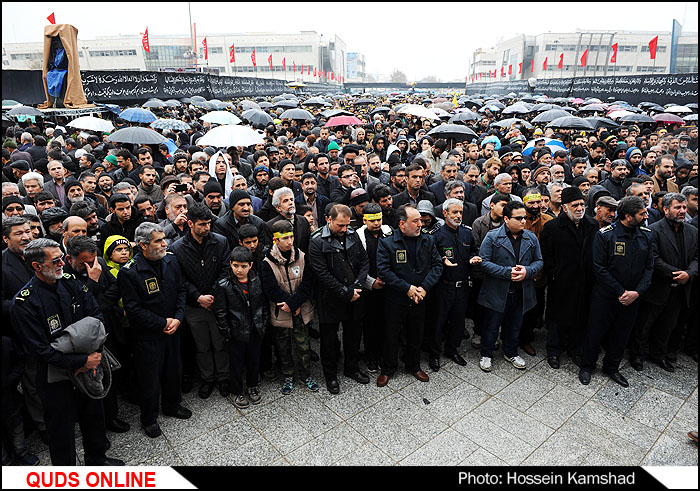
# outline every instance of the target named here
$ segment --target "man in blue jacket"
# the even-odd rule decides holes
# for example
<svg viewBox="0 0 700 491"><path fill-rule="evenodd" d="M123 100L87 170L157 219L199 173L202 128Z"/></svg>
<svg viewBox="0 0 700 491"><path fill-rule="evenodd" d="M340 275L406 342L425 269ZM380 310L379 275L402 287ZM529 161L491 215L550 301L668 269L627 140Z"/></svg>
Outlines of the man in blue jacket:
<svg viewBox="0 0 700 491"><path fill-rule="evenodd" d="M392 234L380 239L377 251L377 274L385 282L386 294L384 344L380 375L377 380L377 385L381 387L385 386L398 367L399 340L402 327L405 323L406 346L404 362L407 371L422 382L428 382L430 377L420 368L420 348L422 341L425 316L425 295L438 281L442 273L442 260L435 246L434 238L430 235L421 233L421 215L413 205L403 205L397 209L398 227Z"/></svg>
<svg viewBox="0 0 700 491"><path fill-rule="evenodd" d="M489 232L480 246L479 255L482 259L481 267L485 274L477 303L485 307L484 323L482 328L480 368L486 372L491 371L491 361L500 326L501 326L505 359L513 364L515 368L523 370L526 366L525 361L518 354L518 340L524 314L536 305L534 278L544 266L539 243L535 234L525 229L527 214L525 205L521 202L512 200L503 207L504 225Z"/></svg>

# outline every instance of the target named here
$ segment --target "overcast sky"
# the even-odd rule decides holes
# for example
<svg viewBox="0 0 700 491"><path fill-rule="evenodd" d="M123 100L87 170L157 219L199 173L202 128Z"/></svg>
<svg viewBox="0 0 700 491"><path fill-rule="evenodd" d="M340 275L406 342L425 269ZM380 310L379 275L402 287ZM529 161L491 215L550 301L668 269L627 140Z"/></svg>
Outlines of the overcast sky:
<svg viewBox="0 0 700 491"><path fill-rule="evenodd" d="M443 80L464 79L473 51L480 47L491 47L518 34L536 35L545 32L572 32L576 29L607 30L638 30L670 33L674 17L680 22L686 32L698 32L698 2L583 3L528 3L423 2L419 3L341 2L306 3L296 2L193 3L191 8L198 35L244 32L268 32L291 33L303 30L314 30L325 35L338 35L346 44L348 52L359 51L365 55L367 72L390 74L394 67L404 71L410 80L418 80L431 74ZM187 3L67 2L28 3L2 2L2 43L41 41L47 16L55 11L56 23L69 23L78 28L80 40L94 39L98 36L137 34L148 26L150 34L190 34Z"/></svg>

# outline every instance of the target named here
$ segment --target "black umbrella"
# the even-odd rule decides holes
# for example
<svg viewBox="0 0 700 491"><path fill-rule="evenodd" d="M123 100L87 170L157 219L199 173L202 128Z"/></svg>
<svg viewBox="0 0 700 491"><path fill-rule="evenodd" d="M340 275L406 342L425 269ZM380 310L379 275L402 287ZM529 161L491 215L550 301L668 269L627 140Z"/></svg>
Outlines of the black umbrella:
<svg viewBox="0 0 700 491"><path fill-rule="evenodd" d="M548 128L569 129L591 131L595 129L592 123L582 118L573 116L566 116L555 119L549 123L546 127Z"/></svg>
<svg viewBox="0 0 700 491"><path fill-rule="evenodd" d="M621 125L610 119L602 117L597 117L592 117L582 118L590 122L596 130L602 127L612 129L617 128Z"/></svg>
<svg viewBox="0 0 700 491"><path fill-rule="evenodd" d="M276 107L285 108L289 109L298 107L298 103L290 100L282 99L284 100L278 101L273 105Z"/></svg>
<svg viewBox="0 0 700 491"><path fill-rule="evenodd" d="M472 130L466 126L454 124L444 124L430 130L426 135L436 138L452 138L458 141L472 140L478 138L478 135Z"/></svg>
<svg viewBox="0 0 700 491"><path fill-rule="evenodd" d="M531 112L541 112L556 109L563 109L559 106L554 104L548 103L540 103L535 105L531 108Z"/></svg>
<svg viewBox="0 0 700 491"><path fill-rule="evenodd" d="M517 103L512 105L505 108L502 112L503 115L514 114L526 114L530 112L530 108L523 103Z"/></svg>
<svg viewBox="0 0 700 491"><path fill-rule="evenodd" d="M328 118L344 115L349 116L354 116L354 113L341 109L331 109L320 112L321 116Z"/></svg>
<svg viewBox="0 0 700 491"><path fill-rule="evenodd" d="M109 141L121 143L140 144L156 144L165 143L169 140L159 133L150 128L138 127L128 127L116 131L107 137Z"/></svg>
<svg viewBox="0 0 700 491"><path fill-rule="evenodd" d="M543 112L531 120L534 123L548 123L556 119L561 117L570 116L570 114L562 109L561 108L557 109L551 109Z"/></svg>
<svg viewBox="0 0 700 491"><path fill-rule="evenodd" d="M359 99L353 102L354 105L369 105L374 104L377 102L375 100L364 98L360 99Z"/></svg>
<svg viewBox="0 0 700 491"><path fill-rule="evenodd" d="M490 126L496 127L509 128L514 124L523 126L528 129L532 129L534 127L530 123L522 119L518 118L508 118L510 119L505 119L494 123Z"/></svg>
<svg viewBox="0 0 700 491"><path fill-rule="evenodd" d="M506 108L505 104L497 100L493 99L492 99L485 102L484 105L488 106L491 105L498 107L502 110Z"/></svg>
<svg viewBox="0 0 700 491"><path fill-rule="evenodd" d="M288 119L301 120L313 120L314 118L312 114L308 111L301 109L289 109L280 114L280 119L284 119L284 118Z"/></svg>
<svg viewBox="0 0 700 491"><path fill-rule="evenodd" d="M371 111L370 114L371 115L382 112L387 112L391 111L391 108L384 106L379 106Z"/></svg>
<svg viewBox="0 0 700 491"><path fill-rule="evenodd" d="M463 111L457 114L456 114L449 119L448 122L449 123L473 121L478 121L484 118L480 115L472 111Z"/></svg>
<svg viewBox="0 0 700 491"><path fill-rule="evenodd" d="M41 111L31 106L19 105L21 106L16 106L9 110L6 114L12 116L22 115L31 116L39 116L41 117L46 116Z"/></svg>
<svg viewBox="0 0 700 491"><path fill-rule="evenodd" d="M326 105L327 103L326 101L319 97L313 97L303 101L302 105L307 106L316 106L320 107Z"/></svg>
<svg viewBox="0 0 700 491"><path fill-rule="evenodd" d="M241 114L241 117L255 126L266 126L269 124L273 123L273 118L268 114L262 110L253 108L245 111Z"/></svg>
<svg viewBox="0 0 700 491"><path fill-rule="evenodd" d="M658 122L650 116L646 114L630 114L620 118L620 121L630 122L637 123L654 123Z"/></svg>

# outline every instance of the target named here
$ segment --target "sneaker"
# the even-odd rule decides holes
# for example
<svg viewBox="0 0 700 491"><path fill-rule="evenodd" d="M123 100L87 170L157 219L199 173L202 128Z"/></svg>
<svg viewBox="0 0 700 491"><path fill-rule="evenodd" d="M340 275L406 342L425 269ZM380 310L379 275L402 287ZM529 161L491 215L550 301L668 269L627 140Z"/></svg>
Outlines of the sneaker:
<svg viewBox="0 0 700 491"><path fill-rule="evenodd" d="M367 370L371 373L377 373L379 370L379 366L377 361L371 360L367 360L366 364L367 368Z"/></svg>
<svg viewBox="0 0 700 491"><path fill-rule="evenodd" d="M305 380L305 384L309 391L316 392L320 389L317 383L312 377L309 377Z"/></svg>
<svg viewBox="0 0 700 491"><path fill-rule="evenodd" d="M293 378L291 377L285 377L282 386L281 391L284 395L288 395L292 392L293 386Z"/></svg>
<svg viewBox="0 0 700 491"><path fill-rule="evenodd" d="M248 398L245 394L241 394L241 395L236 396L234 400L234 405L239 409L245 409L249 407L249 402Z"/></svg>
<svg viewBox="0 0 700 491"><path fill-rule="evenodd" d="M524 359L518 355L514 357L508 357L508 356L504 354L504 359L512 363L513 366L518 369L523 370L526 368L526 363Z"/></svg>
<svg viewBox="0 0 700 491"><path fill-rule="evenodd" d="M480 335L474 334L471 340L471 344L475 349L479 349L481 345L481 337Z"/></svg>
<svg viewBox="0 0 700 491"><path fill-rule="evenodd" d="M491 370L491 358L489 357L481 357L480 360L479 365L481 370L485 372L490 372Z"/></svg>
<svg viewBox="0 0 700 491"><path fill-rule="evenodd" d="M261 397L259 391L257 387L252 387L248 388L248 397L249 401L253 404L259 404L261 400Z"/></svg>

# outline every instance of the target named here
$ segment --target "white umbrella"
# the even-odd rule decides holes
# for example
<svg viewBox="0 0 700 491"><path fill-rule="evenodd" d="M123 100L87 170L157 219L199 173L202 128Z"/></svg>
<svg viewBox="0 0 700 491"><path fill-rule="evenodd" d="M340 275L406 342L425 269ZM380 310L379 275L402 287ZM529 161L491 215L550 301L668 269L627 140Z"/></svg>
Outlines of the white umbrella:
<svg viewBox="0 0 700 491"><path fill-rule="evenodd" d="M413 115L419 117L435 120L440 118L436 114L427 108L421 105L417 104L407 104L402 107L396 111L397 113Z"/></svg>
<svg viewBox="0 0 700 491"><path fill-rule="evenodd" d="M198 145L215 147L220 148L232 146L241 146L245 147L265 142L263 135L255 130L247 126L231 125L224 125L213 129L208 132L196 142Z"/></svg>
<svg viewBox="0 0 700 491"><path fill-rule="evenodd" d="M616 119L625 116L634 114L633 112L622 110L616 110L618 111L614 111L607 115L608 118L612 119Z"/></svg>
<svg viewBox="0 0 700 491"><path fill-rule="evenodd" d="M110 121L92 116L85 116L74 119L66 125L75 128L101 132L110 132L114 130L114 126Z"/></svg>
<svg viewBox="0 0 700 491"><path fill-rule="evenodd" d="M674 105L665 109L666 114L667 113L692 113L691 109L685 106Z"/></svg>
<svg viewBox="0 0 700 491"><path fill-rule="evenodd" d="M204 115L200 119L203 121L217 124L226 125L232 125L239 124L241 121L237 116L231 113L224 111L214 111Z"/></svg>

